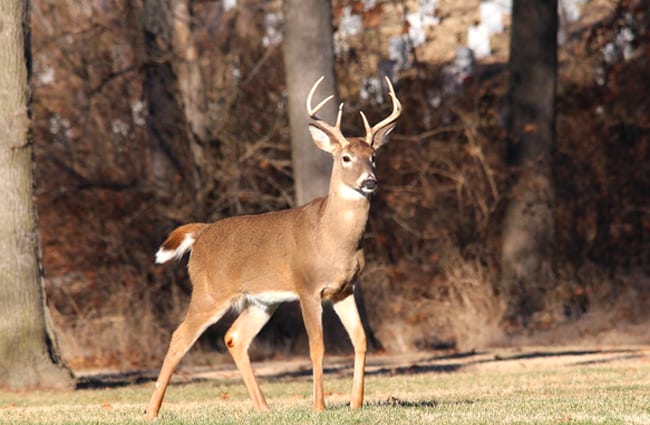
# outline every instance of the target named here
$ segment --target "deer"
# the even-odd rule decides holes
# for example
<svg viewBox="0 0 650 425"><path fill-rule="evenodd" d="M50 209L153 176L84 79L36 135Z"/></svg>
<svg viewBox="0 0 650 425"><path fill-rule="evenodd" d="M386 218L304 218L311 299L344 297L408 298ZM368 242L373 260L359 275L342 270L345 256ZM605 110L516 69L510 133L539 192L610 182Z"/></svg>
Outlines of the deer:
<svg viewBox="0 0 650 425"><path fill-rule="evenodd" d="M365 115L361 112L366 137L345 137L340 128L343 102L339 106L334 126L318 118L317 113L335 96L331 95L312 108L312 99L324 77L320 77L312 87L307 97L308 127L315 146L332 155L333 163L327 196L319 198L299 207L253 215L232 216L210 223L185 224L172 231L156 253L156 263L162 264L174 258L180 259L186 252L191 251L187 267L192 285L191 299L184 319L173 334L152 395L145 410L148 420L157 417L170 379L181 359L207 327L216 322L230 309L239 314L225 334L224 340L257 411L270 411L253 371L248 352L250 344L281 303L298 300L307 334L313 381L313 411L325 410L323 384L323 363L325 350L323 341L322 310L324 302L330 302L350 338L354 350L353 379L350 400L350 408L361 408L363 403L366 354L366 337L354 296L354 289L365 266L362 238L367 224L371 195L379 188L375 170L375 151L388 141L386 136L394 129L402 108L390 80L386 78L392 109L390 115L371 127Z"/></svg>

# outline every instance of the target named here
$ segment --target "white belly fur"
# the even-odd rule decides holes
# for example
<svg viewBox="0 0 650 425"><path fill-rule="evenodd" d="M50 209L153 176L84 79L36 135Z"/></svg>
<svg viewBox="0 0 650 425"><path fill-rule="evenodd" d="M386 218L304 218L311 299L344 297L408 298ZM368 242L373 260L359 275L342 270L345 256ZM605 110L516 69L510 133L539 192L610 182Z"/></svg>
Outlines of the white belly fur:
<svg viewBox="0 0 650 425"><path fill-rule="evenodd" d="M284 302L297 301L299 296L295 293L290 291L267 291L255 294L243 294L233 305L236 311L241 311L250 305L254 305L262 309L267 310L273 308L279 304Z"/></svg>

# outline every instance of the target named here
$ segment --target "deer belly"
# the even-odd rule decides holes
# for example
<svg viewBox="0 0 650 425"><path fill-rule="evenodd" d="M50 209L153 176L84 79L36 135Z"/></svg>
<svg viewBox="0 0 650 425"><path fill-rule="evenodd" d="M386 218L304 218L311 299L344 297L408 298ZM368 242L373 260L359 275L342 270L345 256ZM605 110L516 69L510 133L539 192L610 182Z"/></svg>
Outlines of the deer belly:
<svg viewBox="0 0 650 425"><path fill-rule="evenodd" d="M278 305L285 302L295 301L299 299L296 293L289 291L267 291L253 294L244 294L234 303L235 310L240 311L244 309L249 305L254 305L265 310L273 310Z"/></svg>

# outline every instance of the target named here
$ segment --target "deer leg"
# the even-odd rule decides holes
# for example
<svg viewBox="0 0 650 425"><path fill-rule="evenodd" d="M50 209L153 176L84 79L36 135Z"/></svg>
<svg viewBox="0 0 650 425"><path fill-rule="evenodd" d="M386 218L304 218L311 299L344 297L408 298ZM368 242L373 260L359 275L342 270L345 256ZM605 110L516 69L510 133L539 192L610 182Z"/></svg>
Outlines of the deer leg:
<svg viewBox="0 0 650 425"><path fill-rule="evenodd" d="M324 347L322 325L322 307L320 297L301 297L300 304L304 322L308 337L310 354L313 370L313 411L319 411L325 409L323 385L323 371Z"/></svg>
<svg viewBox="0 0 650 425"><path fill-rule="evenodd" d="M366 356L366 337L358 311L354 296L354 294L350 294L349 296L333 305L335 311L340 319L350 338L353 345L355 354L354 361L353 383L351 397L351 408L358 408L362 406L364 395L364 380Z"/></svg>
<svg viewBox="0 0 650 425"><path fill-rule="evenodd" d="M248 352L250 344L254 338L268 321L275 310L277 306L263 307L251 303L240 315L235 321L225 335L225 342L243 378L244 382L257 410L260 411L271 411L263 395L252 369Z"/></svg>
<svg viewBox="0 0 650 425"><path fill-rule="evenodd" d="M146 408L146 419L153 419L157 417L160 407L170 380L173 373L181 359L207 327L220 319L227 309L227 305L220 307L215 314L213 309L210 313L202 312L196 312L191 305L184 320L175 331L172 336L168 351L166 355L157 380L154 391Z"/></svg>

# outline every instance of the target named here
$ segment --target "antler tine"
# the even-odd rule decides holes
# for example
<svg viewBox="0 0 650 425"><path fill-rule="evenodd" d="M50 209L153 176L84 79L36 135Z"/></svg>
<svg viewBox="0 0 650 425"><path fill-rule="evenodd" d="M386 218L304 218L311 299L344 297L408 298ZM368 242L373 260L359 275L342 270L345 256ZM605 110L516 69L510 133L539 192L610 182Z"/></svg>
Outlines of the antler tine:
<svg viewBox="0 0 650 425"><path fill-rule="evenodd" d="M389 91L389 95L392 101L393 109L390 115L386 118L373 126L373 130L381 128L385 126L398 118L401 113L401 104L397 98L395 93L394 88L389 78L386 75L385 79L387 83Z"/></svg>
<svg viewBox="0 0 650 425"><path fill-rule="evenodd" d="M316 107L309 111L310 116L314 117L318 112L327 102L333 98L334 98L334 95L330 95L320 102Z"/></svg>
<svg viewBox="0 0 650 425"><path fill-rule="evenodd" d="M366 141L370 146L377 147L383 143L383 138L394 128L395 122L401 113L401 104L397 97L393 86L389 78L385 75L385 80L387 84L390 98L391 98L393 109L390 115L370 128L367 120L363 112L361 112L362 118L364 122L364 126L366 131ZM379 142L374 140L378 134L382 136L378 138ZM373 145L377 142L377 146Z"/></svg>
<svg viewBox="0 0 650 425"><path fill-rule="evenodd" d="M367 134L368 134L372 131L367 119L367 118L363 111L360 111L360 115L361 115L366 133Z"/></svg>
<svg viewBox="0 0 650 425"><path fill-rule="evenodd" d="M310 116L314 117L317 112L330 100L335 96L331 95L320 102L317 106L313 108L311 107L313 95L324 78L322 75L315 83L310 90L306 102L306 108Z"/></svg>
<svg viewBox="0 0 650 425"><path fill-rule="evenodd" d="M312 108L312 98L320 84L323 80L325 76L321 76L311 88L307 97L306 105L308 113L311 119L311 125L324 131L337 140L340 145L344 146L348 143L341 131L340 126L342 117L343 103L339 104L335 127L315 116L322 109L324 105L332 99L335 95L330 95L320 102L319 104Z"/></svg>
<svg viewBox="0 0 650 425"><path fill-rule="evenodd" d="M341 120L342 118L342 113L344 104L342 101L339 105L338 110L336 122L335 127L340 129ZM332 97L331 95L330 97Z"/></svg>

